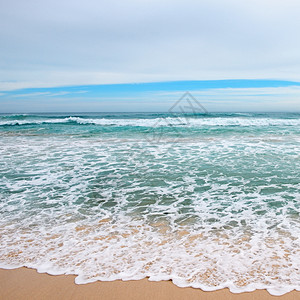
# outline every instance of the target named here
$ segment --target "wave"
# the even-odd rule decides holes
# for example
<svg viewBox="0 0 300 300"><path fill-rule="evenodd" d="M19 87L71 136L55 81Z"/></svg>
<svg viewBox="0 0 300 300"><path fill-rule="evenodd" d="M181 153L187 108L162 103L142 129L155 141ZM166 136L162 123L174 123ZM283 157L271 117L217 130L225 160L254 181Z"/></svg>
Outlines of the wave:
<svg viewBox="0 0 300 300"><path fill-rule="evenodd" d="M69 121L66 119L49 119L33 120L27 119L22 120L18 119L13 119L15 120L4 121L0 121L0 126L14 126L31 125L50 124L57 124L66 123Z"/></svg>
<svg viewBox="0 0 300 300"><path fill-rule="evenodd" d="M17 126L30 125L53 124L63 124L70 123L68 124L87 125L110 126L125 126L148 127L164 127L168 126L181 127L191 127L214 126L237 126L241 127L262 126L300 126L300 119L290 119L268 118L244 118L240 117L226 118L222 117L216 118L203 117L199 118L169 117L164 117L149 119L138 118L134 119L121 119L117 118L113 119L105 118L86 118L70 116L71 117L55 118L43 118L35 119L27 116L19 115L7 119L6 117L1 117L0 126Z"/></svg>

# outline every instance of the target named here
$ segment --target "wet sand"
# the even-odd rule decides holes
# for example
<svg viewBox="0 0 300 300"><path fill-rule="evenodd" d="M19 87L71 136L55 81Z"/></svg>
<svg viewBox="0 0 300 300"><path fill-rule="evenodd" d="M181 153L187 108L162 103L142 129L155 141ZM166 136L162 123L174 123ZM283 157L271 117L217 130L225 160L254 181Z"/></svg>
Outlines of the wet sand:
<svg viewBox="0 0 300 300"><path fill-rule="evenodd" d="M233 294L227 289L211 292L204 292L199 289L187 288L180 288L174 285L171 281L151 282L146 279L137 281L127 281L99 282L82 285L75 285L74 280L75 276L69 275L52 276L47 274L39 274L34 269L20 268L19 269L9 270L0 269L0 299L6 300L17 299L15 300L32 299L45 300L70 299L74 300L78 299L125 300L206 300L270 300L296 300L300 299L300 292L293 291L282 296L272 296L265 290L259 290L249 293Z"/></svg>

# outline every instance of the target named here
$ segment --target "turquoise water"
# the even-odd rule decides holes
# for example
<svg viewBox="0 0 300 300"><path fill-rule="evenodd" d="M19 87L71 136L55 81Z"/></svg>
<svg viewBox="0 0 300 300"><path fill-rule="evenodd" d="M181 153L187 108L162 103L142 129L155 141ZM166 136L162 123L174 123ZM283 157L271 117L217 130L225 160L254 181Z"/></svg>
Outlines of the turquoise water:
<svg viewBox="0 0 300 300"><path fill-rule="evenodd" d="M300 225L300 113L241 113L184 115L171 113L109 113L67 114L0 115L0 230L1 234L0 263L2 267L10 268L26 266L53 274L77 274L76 283L85 283L97 280L136 279L148 277L152 280L171 280L179 286L191 286L210 291L228 286L234 293L266 287L271 294L281 294L293 289L300 289L300 245L299 241Z"/></svg>

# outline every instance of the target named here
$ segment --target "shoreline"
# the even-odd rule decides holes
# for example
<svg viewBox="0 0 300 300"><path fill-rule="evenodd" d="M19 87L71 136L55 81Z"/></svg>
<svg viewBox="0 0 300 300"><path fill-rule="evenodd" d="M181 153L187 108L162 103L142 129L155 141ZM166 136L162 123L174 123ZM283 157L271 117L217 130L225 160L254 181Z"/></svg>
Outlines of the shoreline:
<svg viewBox="0 0 300 300"><path fill-rule="evenodd" d="M217 299L228 300L295 300L300 298L300 291L293 291L281 296L272 296L265 290L259 290L237 294L231 293L228 288L220 290L209 292L202 291L202 290L189 287L185 288L181 288L177 286L170 281L162 281L156 282L146 279L134 281L121 281L121 280L106 282L99 281L91 283L79 285L74 283L75 275L51 275L44 273L39 273L34 269L30 269L24 267L16 269L0 269L0 299L11 300L16 299L20 300L27 299L41 299L45 300L64 299L94 299L111 300L115 299L120 300L172 300L182 300L186 299L193 300L213 300Z"/></svg>

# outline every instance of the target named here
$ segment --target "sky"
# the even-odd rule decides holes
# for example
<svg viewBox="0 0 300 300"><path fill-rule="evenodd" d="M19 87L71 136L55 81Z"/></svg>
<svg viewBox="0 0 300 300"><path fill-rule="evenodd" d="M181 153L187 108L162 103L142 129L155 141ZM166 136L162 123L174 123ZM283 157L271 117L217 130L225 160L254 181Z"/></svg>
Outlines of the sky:
<svg viewBox="0 0 300 300"><path fill-rule="evenodd" d="M71 111L163 111L185 91L189 90L213 111L300 111L300 37L300 0L201 0L197 1L159 0L126 0L122 1L90 0L82 1L58 0L12 0L8 1L0 0L0 112Z"/></svg>

